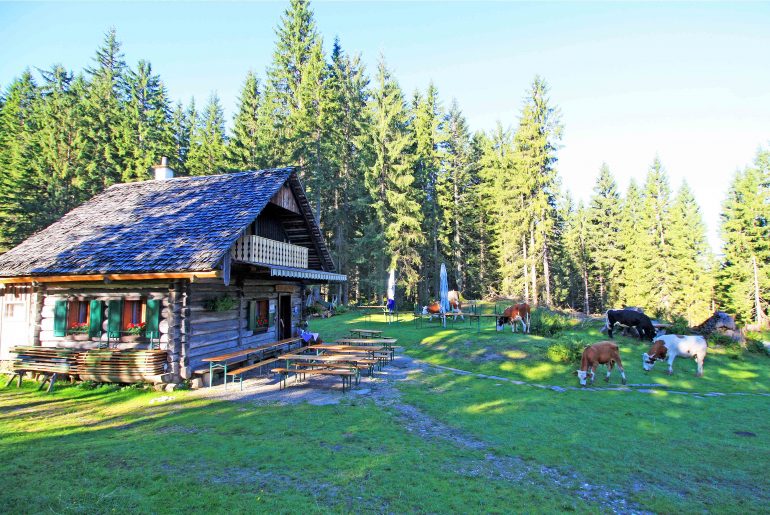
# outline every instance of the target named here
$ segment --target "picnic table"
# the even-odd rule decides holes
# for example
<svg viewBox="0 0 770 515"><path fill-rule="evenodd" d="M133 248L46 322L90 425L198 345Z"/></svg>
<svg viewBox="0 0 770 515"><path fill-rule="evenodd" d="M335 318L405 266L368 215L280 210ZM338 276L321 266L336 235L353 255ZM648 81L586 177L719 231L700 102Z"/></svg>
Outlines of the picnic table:
<svg viewBox="0 0 770 515"><path fill-rule="evenodd" d="M391 346L398 341L396 338L342 338L336 340L335 343L349 345L361 345L359 346L378 345Z"/></svg>
<svg viewBox="0 0 770 515"><path fill-rule="evenodd" d="M301 338L297 337L277 341L262 345L211 357L203 358L202 361L209 363L209 387L212 387L213 375L214 370L223 369L224 373L224 384L226 389L227 385L228 365L232 362L238 362L245 361L252 354L259 353L263 356L267 351L281 347L285 345L291 346L291 344L304 341ZM248 368L254 368L257 366L251 366ZM231 375L236 372L231 371ZM242 377L241 379L241 388L242 386Z"/></svg>
<svg viewBox="0 0 770 515"><path fill-rule="evenodd" d="M371 365L368 359L353 355L314 355L289 353L279 356L279 359L287 361L285 368L277 368L272 370L281 374L281 384L285 387L287 375L292 372L296 376L309 374L336 375L342 379L344 393L346 385L352 386L352 379L359 380L359 365L369 369Z"/></svg>
<svg viewBox="0 0 770 515"><path fill-rule="evenodd" d="M395 344L399 341L395 338L362 338L358 339L354 338L343 338L335 341L336 344L351 346L382 346L389 353L391 362L394 358L395 350Z"/></svg>
<svg viewBox="0 0 770 515"><path fill-rule="evenodd" d="M360 329L350 329L351 336L356 336L356 333L359 338L377 337L381 336L383 332L382 330Z"/></svg>
<svg viewBox="0 0 770 515"><path fill-rule="evenodd" d="M363 310L365 316L367 321L371 321L371 314L378 312L382 312L385 316L388 323L392 321L399 321L400 317L400 313L397 311L390 312L385 305L365 305L363 306L355 306L356 309Z"/></svg>

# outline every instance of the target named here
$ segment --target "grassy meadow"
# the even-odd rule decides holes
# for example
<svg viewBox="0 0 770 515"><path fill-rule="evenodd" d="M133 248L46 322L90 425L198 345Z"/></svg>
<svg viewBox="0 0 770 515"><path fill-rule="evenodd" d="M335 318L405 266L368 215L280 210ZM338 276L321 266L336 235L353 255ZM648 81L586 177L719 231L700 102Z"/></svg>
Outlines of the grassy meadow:
<svg viewBox="0 0 770 515"><path fill-rule="evenodd" d="M695 362L676 360L672 377L660 363L651 373L642 372L641 355L646 346L629 339L618 338L630 384L665 384L658 394L629 391L552 391L505 381L509 379L547 385L576 386L573 364L550 360L548 347L556 343L588 343L602 339L597 326L569 328L554 339L495 331L490 320L480 333L466 326L415 325L412 321L387 324L378 315L368 322L356 312L310 323L328 341L346 335L351 327L383 329L387 335L398 337L404 353L422 362L500 377L492 380L423 366L397 385L397 401L386 405L364 395L346 394L338 405L266 404L255 399L237 402L211 399L185 391L162 393L132 388L59 386L53 395L35 392L33 383L0 391L0 503L5 513L176 513L185 511L286 512L582 512L630 511L747 513L765 512L770 504L770 482L765 471L770 459L770 397L753 395L770 392L770 357L731 349L710 349L703 379L694 378ZM753 394L709 397L709 391Z"/></svg>

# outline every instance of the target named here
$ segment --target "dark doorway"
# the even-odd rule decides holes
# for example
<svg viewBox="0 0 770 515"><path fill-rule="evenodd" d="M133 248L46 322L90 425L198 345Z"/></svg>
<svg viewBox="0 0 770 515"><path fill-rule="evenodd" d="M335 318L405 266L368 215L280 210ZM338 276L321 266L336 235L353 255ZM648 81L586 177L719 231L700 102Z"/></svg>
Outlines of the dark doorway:
<svg viewBox="0 0 770 515"><path fill-rule="evenodd" d="M278 339L284 339L292 337L292 329L291 296L289 295L282 295L279 297L278 316Z"/></svg>

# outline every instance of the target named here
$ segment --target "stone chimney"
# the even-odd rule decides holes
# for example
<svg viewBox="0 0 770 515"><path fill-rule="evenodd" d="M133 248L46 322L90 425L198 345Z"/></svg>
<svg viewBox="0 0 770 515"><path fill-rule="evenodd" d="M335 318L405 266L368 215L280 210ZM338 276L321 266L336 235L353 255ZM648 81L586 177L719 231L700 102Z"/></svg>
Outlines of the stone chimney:
<svg viewBox="0 0 770 515"><path fill-rule="evenodd" d="M161 165L153 165L155 180L164 180L169 179L174 177L174 173L173 169L168 166L168 158L164 156L161 159Z"/></svg>

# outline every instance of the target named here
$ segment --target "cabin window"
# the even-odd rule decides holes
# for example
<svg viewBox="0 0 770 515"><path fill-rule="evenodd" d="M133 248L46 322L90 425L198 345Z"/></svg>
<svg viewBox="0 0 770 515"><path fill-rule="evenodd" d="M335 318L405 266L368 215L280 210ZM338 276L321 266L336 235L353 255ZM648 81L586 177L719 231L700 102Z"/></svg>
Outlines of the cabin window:
<svg viewBox="0 0 770 515"><path fill-rule="evenodd" d="M90 302L83 300L72 300L68 302L67 309L67 330L71 333L83 333L88 331L90 316Z"/></svg>
<svg viewBox="0 0 770 515"><path fill-rule="evenodd" d="M25 321L25 307L24 303L17 303L7 302L4 307L4 316L5 320L10 321Z"/></svg>
<svg viewBox="0 0 770 515"><path fill-rule="evenodd" d="M248 328L256 334L266 332L268 329L269 320L268 307L268 299L257 299L249 302L248 319Z"/></svg>
<svg viewBox="0 0 770 515"><path fill-rule="evenodd" d="M121 327L122 331L127 331L139 327L143 327L145 320L145 303L141 300L125 300L123 304L123 313Z"/></svg>

